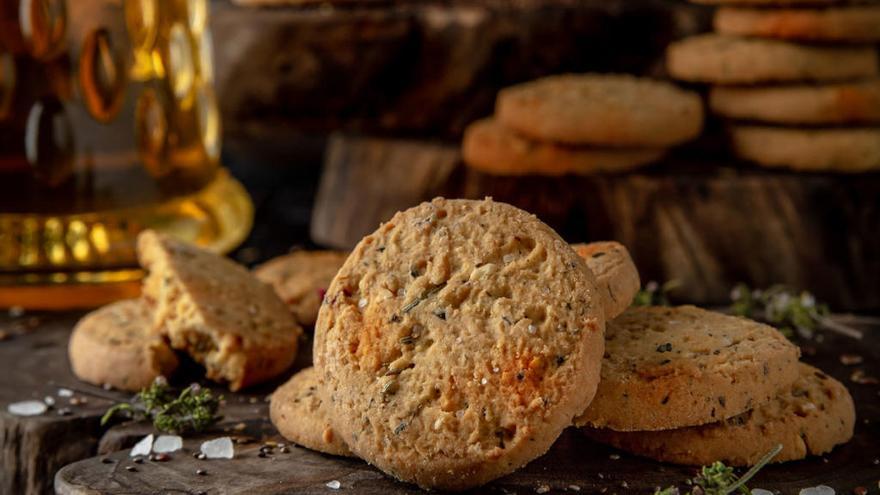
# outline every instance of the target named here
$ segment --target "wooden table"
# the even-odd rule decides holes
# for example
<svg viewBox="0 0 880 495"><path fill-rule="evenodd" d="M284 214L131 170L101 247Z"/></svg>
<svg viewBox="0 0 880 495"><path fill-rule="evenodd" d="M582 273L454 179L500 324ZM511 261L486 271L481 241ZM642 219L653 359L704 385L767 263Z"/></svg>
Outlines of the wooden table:
<svg viewBox="0 0 880 495"><path fill-rule="evenodd" d="M225 393L224 419L212 432L185 441L185 451L174 454L169 462L134 464L128 457L128 448L151 429L145 424L121 424L104 431L97 425L100 414L113 401L128 396L79 383L70 375L66 355L66 337L78 314L59 314L0 319L0 328L15 329L13 336L0 343L0 360L7 371L0 376L0 450L3 454L0 472L0 493L51 493L53 475L62 465L73 462L56 473L54 488L58 494L97 495L172 493L249 494L332 493L325 484L336 479L347 493L388 494L418 493L414 487L393 481L361 461L323 455L294 447L288 452L259 457L259 448L265 440L280 441L268 420L265 399L274 384L243 394ZM856 486L875 487L880 479L880 385L853 383L848 377L859 368L872 377L880 375L880 327L865 328L865 339L858 341L823 332L824 341L804 344L804 359L846 383L856 400L858 419L854 440L825 457L768 467L752 486L797 493L799 488L821 484L832 486L840 493L850 493ZM585 439L574 430L566 431L549 452L523 469L476 492L483 493L534 493L545 486L553 493L574 493L574 485L583 493L651 493L655 486L679 483L692 476L694 469L663 464L623 454ZM200 461L190 455L204 439L227 435L253 441L236 445L236 459ZM9 402L54 395L56 407L43 417L12 417L5 409ZM88 403L72 406L68 398L56 397L60 386L76 391L74 397L87 397ZM866 360L859 367L840 364L840 354L856 353ZM56 412L66 406L72 413L63 417ZM205 469L206 475L196 474L197 469ZM91 458L100 451L110 453Z"/></svg>

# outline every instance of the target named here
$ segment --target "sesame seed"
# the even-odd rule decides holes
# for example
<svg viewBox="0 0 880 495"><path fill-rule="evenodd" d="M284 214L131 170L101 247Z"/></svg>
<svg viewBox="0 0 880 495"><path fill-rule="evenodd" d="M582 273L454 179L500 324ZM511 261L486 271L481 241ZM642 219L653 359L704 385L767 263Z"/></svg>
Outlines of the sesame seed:
<svg viewBox="0 0 880 495"><path fill-rule="evenodd" d="M361 298L358 302L358 307L362 309L362 308L366 307L368 302L366 298Z"/></svg>
<svg viewBox="0 0 880 495"><path fill-rule="evenodd" d="M529 334L535 334L537 330L536 326L532 324L529 324L527 329Z"/></svg>

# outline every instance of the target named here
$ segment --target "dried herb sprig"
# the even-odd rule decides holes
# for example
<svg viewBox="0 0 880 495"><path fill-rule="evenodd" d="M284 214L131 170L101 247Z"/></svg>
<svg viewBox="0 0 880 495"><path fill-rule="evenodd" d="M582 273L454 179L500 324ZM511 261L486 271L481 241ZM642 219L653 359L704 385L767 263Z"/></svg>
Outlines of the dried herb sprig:
<svg viewBox="0 0 880 495"><path fill-rule="evenodd" d="M732 468L719 461L707 466L703 466L698 475L688 482L692 486L689 495L728 495L735 492L745 495L750 495L752 491L745 485L782 450L782 445L778 444L768 452L754 465L745 473L741 477L737 477ZM663 489L657 488L654 495L681 495L677 486L671 486Z"/></svg>
<svg viewBox="0 0 880 495"><path fill-rule="evenodd" d="M763 290L750 288L745 284L737 284L731 292L731 310L734 314L764 321L777 327L786 337L791 338L796 335L809 340L820 326L854 338L861 338L861 332L829 319L830 311L827 305L816 301L815 297L809 292L803 290L799 293L784 285L775 285Z"/></svg>
<svg viewBox="0 0 880 495"><path fill-rule="evenodd" d="M644 288L639 291L634 298L633 303L634 306L670 306L669 293L681 286L680 281L672 279L660 285L655 281L649 281Z"/></svg>
<svg viewBox="0 0 880 495"><path fill-rule="evenodd" d="M101 420L102 426L118 415L124 415L130 419L149 419L158 431L181 434L202 431L222 418L217 413L222 396L217 397L208 389L203 388L197 384L192 384L178 393L171 389L166 381L160 377L149 386L134 396L131 402L117 404L107 410Z"/></svg>

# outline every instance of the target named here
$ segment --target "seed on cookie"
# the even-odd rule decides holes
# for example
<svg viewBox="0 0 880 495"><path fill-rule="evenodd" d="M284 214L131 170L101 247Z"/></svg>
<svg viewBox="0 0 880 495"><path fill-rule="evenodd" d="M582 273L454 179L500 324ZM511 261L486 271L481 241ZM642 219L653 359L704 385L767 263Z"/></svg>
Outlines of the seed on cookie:
<svg viewBox="0 0 880 495"><path fill-rule="evenodd" d="M600 385L594 400L574 424L624 431L663 430L714 422L735 416L774 398L797 378L799 351L777 329L746 319L704 310L691 306L674 307L633 307L607 324L606 344Z"/></svg>

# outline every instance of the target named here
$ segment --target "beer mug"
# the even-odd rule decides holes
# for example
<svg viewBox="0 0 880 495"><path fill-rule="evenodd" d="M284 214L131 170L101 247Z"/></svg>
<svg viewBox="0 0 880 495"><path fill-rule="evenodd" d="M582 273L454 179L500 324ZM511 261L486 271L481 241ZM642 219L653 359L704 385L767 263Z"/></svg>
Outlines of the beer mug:
<svg viewBox="0 0 880 495"><path fill-rule="evenodd" d="M219 164L221 141L220 118L213 86L212 48L207 0L0 0L0 306L63 307L91 305L136 293L140 272L137 268L134 242L138 232L147 228L160 230L219 252L228 251L242 241L250 229L253 212L247 193Z"/></svg>

